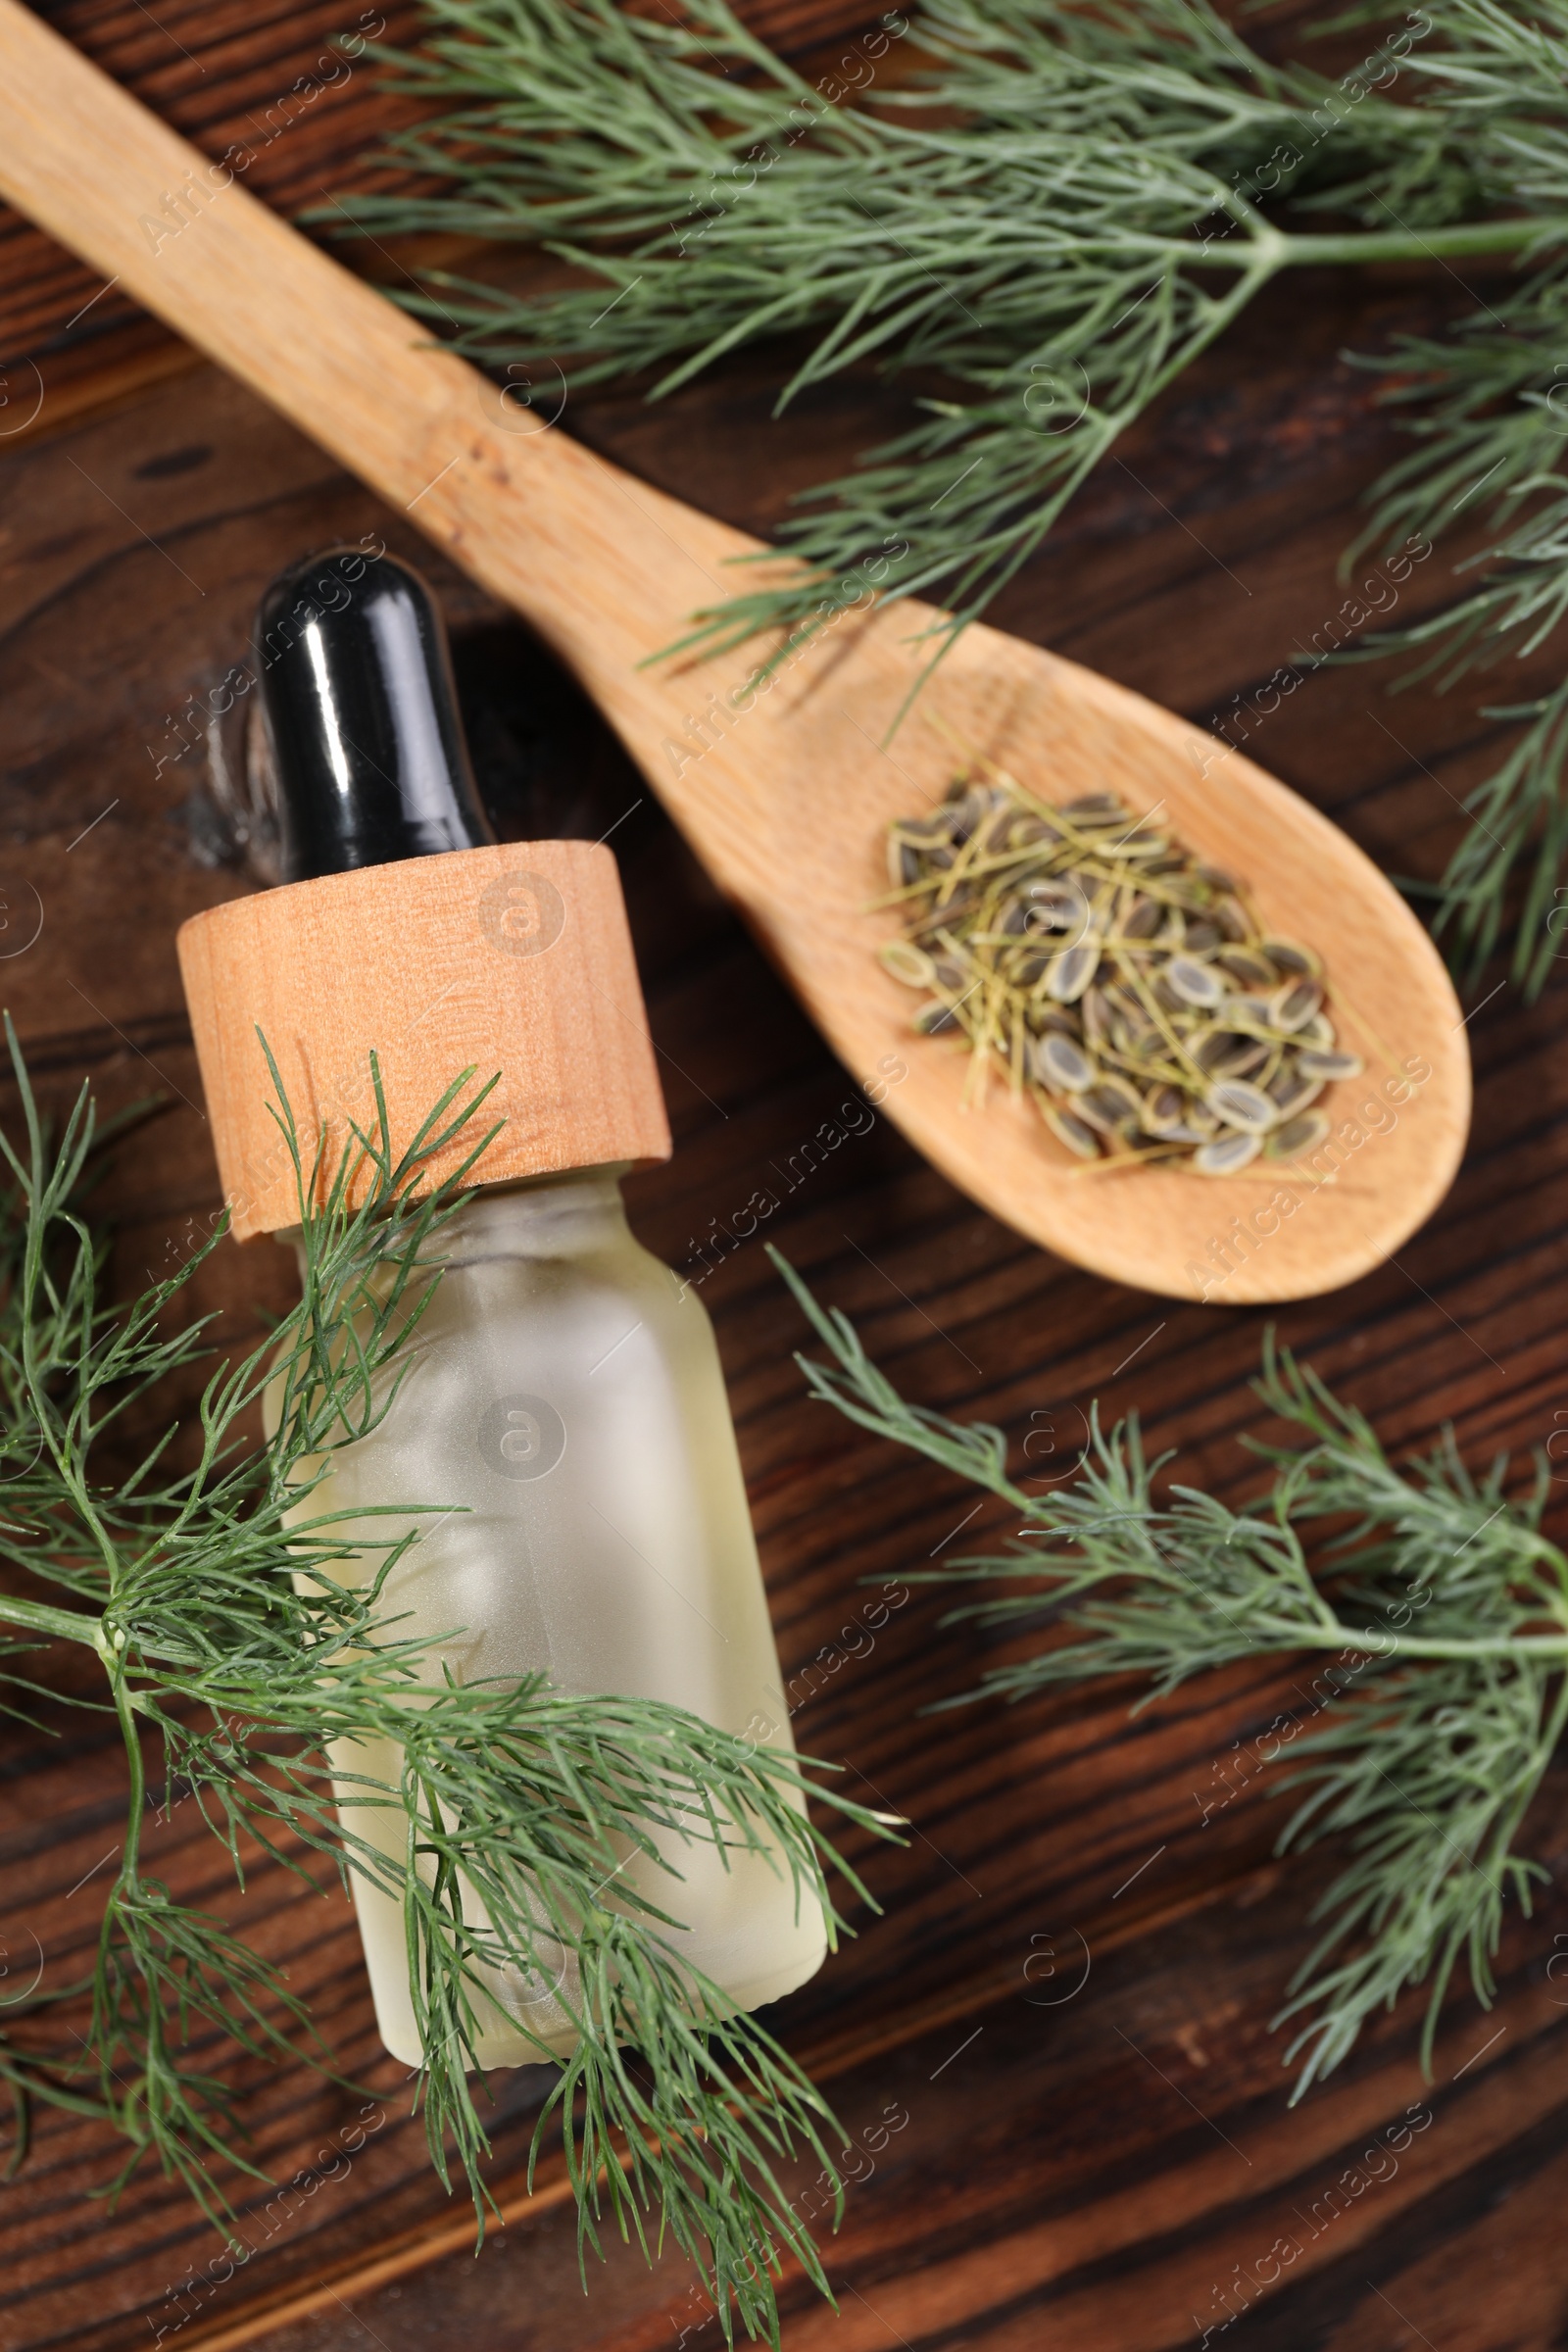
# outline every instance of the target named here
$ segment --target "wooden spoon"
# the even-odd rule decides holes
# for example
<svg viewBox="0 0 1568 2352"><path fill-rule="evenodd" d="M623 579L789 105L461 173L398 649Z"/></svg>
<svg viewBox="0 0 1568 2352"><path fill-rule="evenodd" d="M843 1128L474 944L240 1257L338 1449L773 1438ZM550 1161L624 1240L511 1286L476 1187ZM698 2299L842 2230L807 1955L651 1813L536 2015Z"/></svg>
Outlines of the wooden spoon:
<svg viewBox="0 0 1568 2352"><path fill-rule="evenodd" d="M365 283L312 246L14 0L0 0L0 192L314 437L540 633L591 693L702 859L787 975L851 1073L937 1166L989 1209L1043 1246L1107 1277L1158 1293L1235 1303L1303 1297L1348 1283L1385 1260L1432 1211L1450 1184L1467 1135L1470 1073L1459 1008L1433 945L1396 893L1340 831L1276 781L1181 719L1082 668L983 625L966 631L886 748L886 733L928 651L909 642L934 616L913 603L849 612L759 693L754 648L701 663L641 665L738 582L727 564L760 544L624 473L553 427L565 387L523 409ZM910 1034L911 994L880 970L874 950L896 921L863 910L885 884L884 824L940 798L955 767L954 739L999 761L1048 799L1110 788L1250 885L1265 925L1313 945L1324 959L1340 1036L1365 1056L1366 1076L1330 1090L1337 1145L1316 1172L1292 1165L1212 1180L1168 1167L1106 1175L1069 1159L1030 1107L995 1091L984 1109L963 1108L964 1054Z"/></svg>

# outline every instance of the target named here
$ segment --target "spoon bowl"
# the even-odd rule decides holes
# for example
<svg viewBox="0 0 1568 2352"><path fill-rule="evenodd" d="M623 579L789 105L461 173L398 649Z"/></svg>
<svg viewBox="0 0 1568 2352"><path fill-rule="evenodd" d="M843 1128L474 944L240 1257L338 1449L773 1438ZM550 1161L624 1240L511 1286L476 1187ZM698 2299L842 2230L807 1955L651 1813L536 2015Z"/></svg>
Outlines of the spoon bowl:
<svg viewBox="0 0 1568 2352"><path fill-rule="evenodd" d="M660 789L850 1069L933 1163L994 1213L1060 1256L1147 1291L1228 1305L1282 1300L1341 1287L1384 1262L1436 1208L1454 1177L1467 1135L1471 1077L1459 1004L1430 938L1391 884L1342 831L1264 770L1166 710L1080 666L980 624L963 633L884 749L886 733L927 650L909 642L926 615L905 604L875 613L833 659L783 682L775 725L784 759L752 762L742 730ZM1235 1177L1202 1177L1179 1162L1121 1169L1075 1159L998 1077L982 1102L965 1105L968 1043L911 1035L912 992L882 970L873 950L901 932L896 909L866 910L886 891L885 826L940 801L960 763L954 743L978 753L1048 802L1107 790L1246 885L1265 931L1306 943L1323 958L1330 1015L1365 1071L1324 1091L1329 1137L1299 1162L1259 1160Z"/></svg>

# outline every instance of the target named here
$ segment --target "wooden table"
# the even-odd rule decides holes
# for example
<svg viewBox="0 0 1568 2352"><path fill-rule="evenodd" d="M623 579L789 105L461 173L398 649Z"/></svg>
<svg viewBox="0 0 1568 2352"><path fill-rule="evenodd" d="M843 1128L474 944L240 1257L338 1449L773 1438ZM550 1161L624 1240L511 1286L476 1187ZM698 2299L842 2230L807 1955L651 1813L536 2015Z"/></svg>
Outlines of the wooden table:
<svg viewBox="0 0 1568 2352"><path fill-rule="evenodd" d="M1281 2237L1300 2248L1230 2336L1240 2352L1543 2352L1565 2341L1568 2042L1559 2032L1568 1904L1556 1886L1505 1934L1494 2011L1449 1997L1430 2084L1416 2065L1419 1997L1369 2033L1351 2062L1295 2110L1270 2023L1328 1862L1280 1871L1267 1775L1217 1806L1218 1763L1288 1701L1291 1668L1213 1677L1128 1721L1133 1690L922 1715L999 1654L906 1577L951 1545L973 1496L807 1402L790 1352L806 1335L756 1243L709 1280L800 1738L859 1794L908 1813L911 1841L865 1863L883 1911L777 2019L866 2153L827 2258L839 2318L791 2278L782 2291L788 2351L1144 2351L1198 2342ZM57 1102L88 1075L110 1108L156 1090L171 1106L120 1159L110 1193L125 1283L172 1264L218 1198L172 951L180 918L257 883L221 805L234 740L180 721L243 650L257 594L301 550L373 529L429 569L448 612L483 787L504 837L614 832L678 1145L673 1164L632 1188L638 1233L676 1266L854 1091L582 701L523 633L310 445L143 321L64 324L94 285L27 229L0 233L0 348L40 368L42 416L0 445L0 878L10 925L38 901L43 930L3 975L35 1072ZM312 1998L371 2106L297 2069L256 2078L245 2098L257 2157L293 2194L243 2199L254 2260L203 2300L176 2292L214 2248L178 2193L144 2176L113 2210L94 2200L118 2163L103 2132L51 2115L0 2206L0 2345L270 2344L295 2352L713 2347L684 2265L615 2250L579 2290L571 2217L553 2173L530 2212L517 2177L542 2079L532 2070L497 2082L496 2177L510 2219L476 2263L465 2212L440 2195L394 2066L378 2050L348 1905L264 1867L236 1900L211 1842L177 1811L152 1837L172 1884L224 1907ZM1208 724L1339 607L1335 561L1392 438L1341 349L1464 307L1451 286L1397 277L1284 288L1128 442L997 616ZM954 1194L880 1118L789 1191L774 1236L911 1396L1072 1453L1088 1403L1142 1413L1151 1442L1226 1497L1247 1492L1261 1317L1126 1294L1049 1259ZM1451 1421L1472 1457L1544 1443L1566 1403L1556 1340L1568 1082L1557 986L1532 1008L1505 986L1475 1015L1476 1134L1455 1193L1399 1259L1351 1291L1285 1309L1281 1335L1407 1449ZM1320 669L1267 723L1257 754L1394 870L1439 871L1496 739L1464 695L1386 702L1381 672ZM764 532L797 489L893 426L899 399L870 381L830 384L778 426L765 421L772 362L746 357L657 411L624 394L574 404L566 425L666 488ZM77 1975L95 1923L92 1881L118 1840L122 1766L99 1719L59 1711L2 1736L0 1930L7 1969ZM290 85L335 13L77 0L59 21L204 139ZM377 118L368 80L278 147L278 201L346 182ZM196 1286L237 1340L285 1293L287 1260L262 1243L221 1250ZM1413 2104L1429 2119L1383 2180L1326 2193ZM1568 1852L1562 1774L1540 1803L1533 1847L1560 1872ZM856 14L825 4L765 20L796 46ZM895 1595L869 1652L853 1629L869 1577ZM988 1506L962 1538L1007 1532Z"/></svg>

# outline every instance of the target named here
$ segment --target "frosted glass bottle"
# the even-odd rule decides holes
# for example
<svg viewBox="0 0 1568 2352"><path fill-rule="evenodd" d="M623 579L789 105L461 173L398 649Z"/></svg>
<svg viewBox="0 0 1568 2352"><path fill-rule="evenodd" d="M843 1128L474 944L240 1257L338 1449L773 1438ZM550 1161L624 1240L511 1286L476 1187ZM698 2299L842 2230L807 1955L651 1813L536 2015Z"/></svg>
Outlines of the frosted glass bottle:
<svg viewBox="0 0 1568 2352"><path fill-rule="evenodd" d="M465 1629L439 1652L463 1680L545 1673L560 1690L666 1699L730 1732L790 1748L789 1721L716 1346L697 1295L631 1237L613 1166L486 1191L471 1198L431 1245L445 1270L406 1349L402 1387L374 1433L334 1454L330 1476L312 1494L305 1515L417 1502L455 1506L446 1518L374 1521L377 1546L414 1527L420 1533L385 1587L385 1613L403 1618L399 1633L429 1639ZM644 1860L628 1875L684 1927L675 1947L744 2009L781 1997L816 1972L827 1946L819 1900L758 1854L731 1854L727 1871L711 1844L660 1838L680 1881ZM477 2054L489 2068L536 2061L542 2053L518 2024L563 2053L575 2036L550 1980L574 1992L563 1956L554 1972L489 1971L493 2014ZM399 1905L356 1873L353 1886L380 2033L389 2051L412 2066L420 2059ZM396 1782L396 1752L366 1745L338 1758L346 1769ZM348 1818L401 1858L396 1816L360 1805ZM367 1580L380 1555L364 1554Z"/></svg>
<svg viewBox="0 0 1568 2352"><path fill-rule="evenodd" d="M482 1186L435 1242L446 1270L406 1353L407 1376L380 1427L341 1453L299 1515L379 1506L438 1506L406 1523L419 1534L384 1592L405 1633L443 1638L451 1671L466 1679L545 1674L560 1690L669 1700L728 1732L789 1748L789 1725L717 1354L702 1303L630 1237L618 1193L619 1170L664 1159L672 1148L612 851L585 841L494 842L468 764L441 616L427 584L398 558L342 546L306 559L270 586L256 619L256 669L285 883L209 907L181 927L180 963L232 1232L240 1242L299 1226L297 1178L270 1108L273 1055L309 1169L320 1146L329 1169L377 1107L368 1073L374 1053L396 1156L411 1145L443 1090L466 1068L497 1083L480 1122L501 1122L474 1172ZM766 1858L670 1838L663 1850L682 1878L640 1863L635 1882L685 1926L678 1947L741 2008L777 1998L815 1972L827 1940L820 1903ZM570 2043L568 1955L534 1973L495 1970L481 2064L517 2064ZM398 1904L356 1877L356 1897L382 2039L410 2066L420 2058ZM397 1753L350 1745L335 1763L396 1784ZM347 1803L353 1825L402 1860L387 1811ZM467 1133L427 1161L421 1185L454 1175L473 1140ZM368 1523L363 1573L373 1572L395 1519Z"/></svg>

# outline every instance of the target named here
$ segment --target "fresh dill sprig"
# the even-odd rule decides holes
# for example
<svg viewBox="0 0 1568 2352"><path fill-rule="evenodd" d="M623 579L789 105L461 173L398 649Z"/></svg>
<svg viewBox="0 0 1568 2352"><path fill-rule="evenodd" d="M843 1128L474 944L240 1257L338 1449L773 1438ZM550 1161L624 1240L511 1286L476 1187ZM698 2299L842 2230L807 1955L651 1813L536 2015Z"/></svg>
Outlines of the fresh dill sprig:
<svg viewBox="0 0 1568 2352"><path fill-rule="evenodd" d="M1407 1469L1392 1464L1365 1417L1336 1399L1317 1376L1267 1342L1256 1392L1264 1407L1301 1434L1297 1446L1256 1448L1274 1467L1270 1494L1237 1513L1200 1491L1176 1485L1162 1500L1134 1418L1106 1433L1094 1413L1090 1446L1071 1486L1031 1494L1008 1479L1004 1434L907 1404L866 1355L848 1318L822 1309L791 1267L773 1253L831 1360L799 1358L812 1393L861 1427L920 1453L1004 1499L1021 1521L1009 1549L918 1574L921 1581L977 1583L986 1593L944 1619L1024 1630L1047 1615L1068 1635L993 1670L951 1706L987 1695L1013 1699L1104 1677L1141 1676L1152 1686L1139 1707L1208 1670L1268 1655L1306 1655L1316 1663L1304 1710L1269 1727L1274 1754L1294 1759L1280 1787L1305 1791L1277 1841L1281 1853L1333 1837L1348 1856L1311 1913L1323 1932L1294 1978L1277 2023L1296 2022L1285 2063L1299 2065L1296 2097L1348 2055L1368 2017L1412 1985L1430 1984L1421 2048L1428 2065L1443 1998L1461 1958L1485 2006L1507 1900L1527 1913L1544 1866L1516 1850L1520 1827L1568 1722L1568 1558L1539 1532L1547 1477L1523 1503L1506 1499L1504 1459L1475 1481L1450 1440ZM1323 1536L1311 1557L1301 1531Z"/></svg>
<svg viewBox="0 0 1568 2352"><path fill-rule="evenodd" d="M831 2111L783 2047L680 1956L680 1846L761 1851L840 1929L825 1872L871 1899L805 1811L804 1794L825 1796L788 1758L652 1699L564 1695L540 1677L458 1685L381 1610L381 1592L434 1496L385 1545L368 1587L345 1577L367 1555L366 1512L311 1513L335 1449L371 1432L397 1393L404 1351L439 1278L429 1254L489 1134L472 1124L491 1088L457 1079L405 1151L395 1152L373 1056L375 1114L331 1168L321 1149L308 1165L279 1083L277 1119L298 1182L304 1295L263 1347L213 1371L202 1396L195 1466L167 1468L172 1427L130 1471L116 1469L102 1442L132 1402L197 1363L212 1318L177 1323L178 1298L224 1229L127 1307L104 1300L104 1244L80 1214L79 1192L96 1138L86 1088L51 1146L8 1022L24 1133L0 1141L10 1187L0 1205L0 1474L5 1477L0 1681L16 1701L49 1688L19 1669L52 1641L86 1646L102 1666L102 1690L72 1702L114 1712L124 1740L127 1819L88 1986L59 1987L15 2007L0 2065L16 2113L15 2160L24 2152L32 2101L104 2118L126 2143L114 2194L148 2157L183 2186L221 2231L235 2225L224 2170L261 2181L220 2061L192 2063L196 2042L332 2068L284 1974L148 1872L142 1835L158 1797L194 1801L242 1883L252 1843L308 1879L314 1858L368 1880L401 1904L424 2061L414 2092L443 2182L455 2156L484 2227L487 2139L471 2082L494 1970L549 1982L563 1949L575 1965L557 1996L579 2034L535 2129L529 2175L552 2118L561 2119L584 2262L604 2220L648 2250L668 2236L692 2258L723 2323L778 2341L774 2279L787 2253L827 2292L819 2258L776 2173L793 2152L808 2152L834 2178ZM75 2060L36 2038L53 2007L91 1989L89 2045ZM353 1815L390 1808L404 1830L388 1851L337 1815L332 1774L354 1788ZM270 1390L277 1437L258 1451L242 1428ZM881 1836L893 1826L843 1797L824 1796L840 1816ZM627 1881L633 1855L663 1872L662 1903ZM462 1165L420 1199L416 1189L436 1156L459 1151Z"/></svg>
<svg viewBox="0 0 1568 2352"><path fill-rule="evenodd" d="M868 594L938 599L932 661L1038 550L1082 483L1143 413L1284 269L1400 260L1440 270L1492 255L1527 272L1447 338L1407 338L1378 360L1421 443L1373 492L1374 536L1440 535L1490 513L1495 536L1450 610L1367 651L1411 647L1446 678L1539 648L1552 635L1568 590L1563 279L1568 258L1568 0L1435 0L1406 14L1366 4L1321 28L1365 23L1376 47L1340 81L1266 60L1202 0L927 0L911 23L895 11L812 85L714 0L628 17L611 0L425 0L431 29L420 51L392 59L401 85L441 112L393 137L386 154L422 192L359 196L329 219L374 234L427 230L541 246L573 264L581 283L529 298L437 271L412 307L455 324L458 347L502 366L564 362L578 385L638 375L660 399L739 346L789 333L809 339L776 405L861 362L918 378L909 428L803 499L779 536L800 569L700 612L676 650L727 651L760 635L764 670ZM1498 942L1513 875L1529 867L1512 969L1530 995L1544 983L1568 904L1568 685L1488 710L1523 729L1470 804L1472 826L1431 897L1459 969L1472 980ZM883 74L894 42L924 70Z"/></svg>
<svg viewBox="0 0 1568 2352"><path fill-rule="evenodd" d="M912 86L876 87L872 36L860 95L822 96L739 24L722 0L692 0L681 23L620 12L612 0L428 0L432 30L420 52L396 61L404 87L453 110L395 136L388 157L435 184L434 193L358 197L348 209L365 232L433 229L543 245L576 265L590 283L530 298L442 276L440 298L413 304L457 319L459 347L507 364L569 356L579 384L651 371L659 398L741 344L794 330L814 336L777 404L859 361L942 373L972 397L921 399L924 419L847 477L813 490L782 538L804 562L799 577L701 614L690 644L728 647L772 627L808 633L874 581L888 598L939 591L950 612L939 641L978 613L1038 547L1078 485L1146 408L1281 270L1303 265L1536 252L1568 239L1568 175L1543 167L1562 139L1548 59L1515 84L1487 0L1435 0L1343 84L1266 62L1202 0L1120 0L1087 11L1061 0L929 0L914 24L885 19L928 64ZM1316 231L1314 211L1357 225ZM1446 65L1427 53L1446 37L1457 50Z"/></svg>
<svg viewBox="0 0 1568 2352"><path fill-rule="evenodd" d="M1568 661L1568 261L1558 260L1464 321L1448 338L1402 338L1384 362L1389 405L1413 412L1400 419L1417 444L1376 486L1373 520L1360 545L1387 544L1400 528L1437 540L1484 520L1488 544L1461 564L1459 597L1421 623L1369 640L1362 654L1415 654L1408 679L1434 677L1440 689L1549 650L1558 672ZM1510 969L1528 998L1539 994L1560 950L1568 868L1568 681L1527 699L1509 698L1483 712L1521 726L1498 767L1465 802L1471 823L1439 885L1410 885L1436 901L1436 929L1450 935L1456 966L1474 984L1499 941L1512 876L1526 870ZM1568 75L1568 7L1563 7L1554 67L1560 82ZM1568 181L1568 146L1559 170Z"/></svg>

